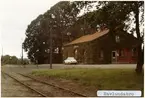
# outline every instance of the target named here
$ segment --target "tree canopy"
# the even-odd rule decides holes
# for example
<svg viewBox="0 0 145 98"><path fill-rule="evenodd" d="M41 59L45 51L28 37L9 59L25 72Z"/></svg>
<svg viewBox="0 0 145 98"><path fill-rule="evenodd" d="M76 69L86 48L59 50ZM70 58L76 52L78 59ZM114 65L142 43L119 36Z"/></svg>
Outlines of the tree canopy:
<svg viewBox="0 0 145 98"><path fill-rule="evenodd" d="M26 36L25 40L23 44L25 51L29 52L28 53L28 57L32 62L39 63L45 63L45 60L48 60L49 56L49 52L50 40L49 42L50 36L50 32L52 33L53 47L53 54L57 48L59 51L57 55L61 57L58 59L61 59L62 51L61 53L62 44L68 41L69 39L68 35L66 34L69 33L64 31L68 30L66 29L72 26L77 20L77 15L84 4L88 4L90 2L76 2L62 1L60 2L59 2L55 5L49 10L42 15L40 15L34 20L31 23L28 27L26 31ZM54 56L56 62L57 61L55 57Z"/></svg>
<svg viewBox="0 0 145 98"><path fill-rule="evenodd" d="M11 64L18 65L22 64L22 59L17 58L16 56L4 55L5 56L1 56L1 63L4 64ZM24 60L23 58L23 64L29 64L29 60L25 58Z"/></svg>

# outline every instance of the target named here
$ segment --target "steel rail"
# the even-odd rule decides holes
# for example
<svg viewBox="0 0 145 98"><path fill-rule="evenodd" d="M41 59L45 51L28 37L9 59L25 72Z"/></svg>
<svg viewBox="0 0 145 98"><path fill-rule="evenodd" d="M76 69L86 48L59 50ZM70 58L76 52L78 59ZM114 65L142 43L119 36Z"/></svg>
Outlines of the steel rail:
<svg viewBox="0 0 145 98"><path fill-rule="evenodd" d="M64 88L61 87L47 82L36 79L30 76L19 73L16 73L21 75L23 75L21 76L27 77L41 83L51 86L61 89L65 91L67 91L71 93L73 93L81 97L88 97L86 95L75 92L68 89Z"/></svg>
<svg viewBox="0 0 145 98"><path fill-rule="evenodd" d="M48 97L48 96L38 91L27 85L20 81L14 77L5 72L1 72L3 73L10 77L19 83L27 88L28 88L33 91L42 96L43 97Z"/></svg>

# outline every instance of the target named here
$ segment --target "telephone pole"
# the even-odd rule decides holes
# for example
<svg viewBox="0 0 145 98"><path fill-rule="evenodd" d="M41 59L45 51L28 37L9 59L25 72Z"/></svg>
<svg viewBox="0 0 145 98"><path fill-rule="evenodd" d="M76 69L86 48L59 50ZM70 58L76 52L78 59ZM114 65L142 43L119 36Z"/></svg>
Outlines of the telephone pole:
<svg viewBox="0 0 145 98"><path fill-rule="evenodd" d="M85 34L86 21L85 19L86 15L85 17L86 11L86 6L85 4L84 11L84 24L83 31L84 29L83 33L85 33L83 35L85 35ZM84 2L86 2L85 0Z"/></svg>
<svg viewBox="0 0 145 98"><path fill-rule="evenodd" d="M21 56L22 62L22 66L23 64L23 44L22 47L22 58Z"/></svg>
<svg viewBox="0 0 145 98"><path fill-rule="evenodd" d="M3 48L2 46L2 50L1 61L1 65L3 65Z"/></svg>
<svg viewBox="0 0 145 98"><path fill-rule="evenodd" d="M50 69L52 69L52 36L51 27L50 30Z"/></svg>
<svg viewBox="0 0 145 98"><path fill-rule="evenodd" d="M22 52L21 59L21 63L23 67L23 44L22 42L21 51ZM23 40L22 39L22 41L23 41ZM25 66L24 67L25 69Z"/></svg>
<svg viewBox="0 0 145 98"><path fill-rule="evenodd" d="M52 58L53 54L53 48L52 41L53 41L52 38L53 40L52 33L53 23L52 25L50 20L50 23L52 27L50 27L50 69L52 69L52 60L53 56ZM51 14L52 22L55 17L53 14Z"/></svg>

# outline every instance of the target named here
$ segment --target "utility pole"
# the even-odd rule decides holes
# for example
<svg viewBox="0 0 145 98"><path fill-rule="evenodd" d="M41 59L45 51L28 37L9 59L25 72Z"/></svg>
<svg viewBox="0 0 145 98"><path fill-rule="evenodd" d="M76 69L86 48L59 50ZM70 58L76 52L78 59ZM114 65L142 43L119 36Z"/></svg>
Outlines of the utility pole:
<svg viewBox="0 0 145 98"><path fill-rule="evenodd" d="M86 11L86 6L85 4L84 11L84 28L83 26L84 30L83 28L84 32L83 30L84 35L83 33L84 36L86 32L85 33L86 23L85 17ZM86 2L85 0L84 2Z"/></svg>
<svg viewBox="0 0 145 98"><path fill-rule="evenodd" d="M21 56L22 62L22 66L23 64L23 44L22 47L22 58Z"/></svg>
<svg viewBox="0 0 145 98"><path fill-rule="evenodd" d="M51 24L51 20L50 19L50 23L52 27L50 27L50 69L52 69L52 60L53 56L52 58L53 54L52 56L53 50L52 52L53 48L52 40L53 42L52 37L52 32L53 24ZM51 14L52 22L55 17L53 14Z"/></svg>
<svg viewBox="0 0 145 98"><path fill-rule="evenodd" d="M22 51L21 61L22 67L23 65L23 43L22 45L21 49L22 47L21 53ZM24 67L25 69L25 66Z"/></svg>
<svg viewBox="0 0 145 98"><path fill-rule="evenodd" d="M51 27L50 30L50 69L52 69L52 36Z"/></svg>
<svg viewBox="0 0 145 98"><path fill-rule="evenodd" d="M3 65L3 46L2 48L2 52L1 61L1 65Z"/></svg>

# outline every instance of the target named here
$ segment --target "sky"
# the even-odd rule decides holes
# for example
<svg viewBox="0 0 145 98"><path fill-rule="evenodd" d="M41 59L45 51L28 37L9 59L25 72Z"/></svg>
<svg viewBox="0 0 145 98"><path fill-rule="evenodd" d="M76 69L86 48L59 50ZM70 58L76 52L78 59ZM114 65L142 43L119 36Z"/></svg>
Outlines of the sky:
<svg viewBox="0 0 145 98"><path fill-rule="evenodd" d="M58 2L60 2L57 0L0 0L1 1L0 4L0 40L1 46L0 53L4 55L8 54L10 55L14 55L18 57L19 59L21 56L21 55L22 49L21 51L22 42L24 41L25 37L25 32L27 28L27 27L31 22L32 20L36 19L36 17L50 9L50 8ZM24 58L27 58L27 54L28 53L24 52Z"/></svg>

